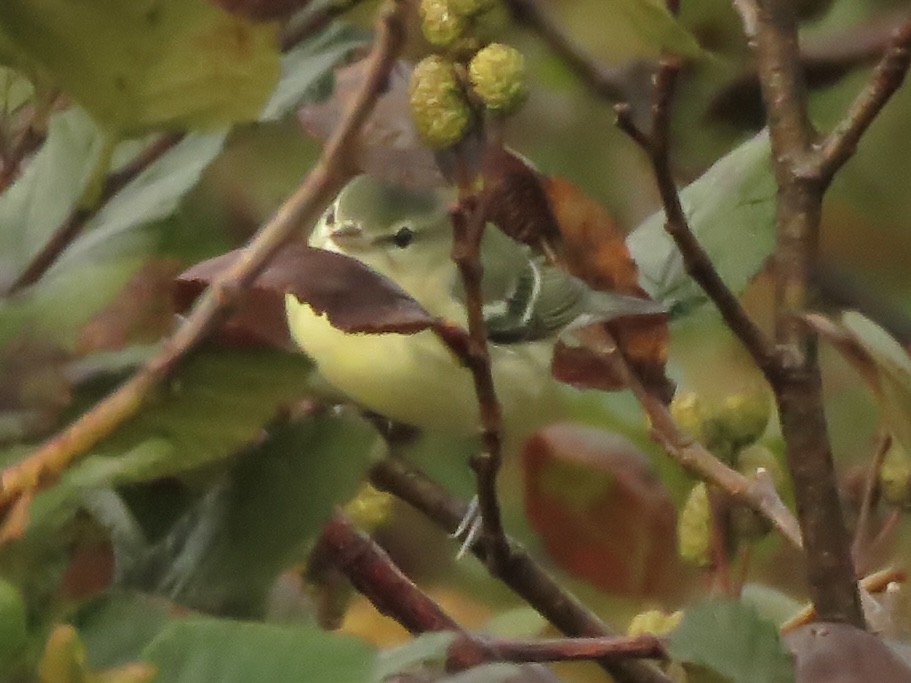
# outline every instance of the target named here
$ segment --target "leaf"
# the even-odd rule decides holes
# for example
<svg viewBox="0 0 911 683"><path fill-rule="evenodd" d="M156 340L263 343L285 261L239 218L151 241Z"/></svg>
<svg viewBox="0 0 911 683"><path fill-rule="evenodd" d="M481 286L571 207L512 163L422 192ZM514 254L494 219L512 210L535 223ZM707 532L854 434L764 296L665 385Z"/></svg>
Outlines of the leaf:
<svg viewBox="0 0 911 683"><path fill-rule="evenodd" d="M129 592L113 590L82 607L73 619L85 647L91 668L107 668L121 666L138 659L146 646L172 621L178 617L178 607L164 598Z"/></svg>
<svg viewBox="0 0 911 683"><path fill-rule="evenodd" d="M158 238L155 222L173 213L183 198L197 183L201 174L222 149L226 132L190 136L147 168L120 192L88 223L82 236L75 240L41 280L15 299L0 301L0 344L26 331L65 347L72 346L80 328L113 299L156 247ZM73 160L98 147L98 132L77 109L54 119L60 142L49 150L54 140L49 140L25 175L0 199L0 217L9 210L10 230L3 233L20 244L31 245L15 265L16 276L30 256L37 251L72 211L87 179L88 165ZM80 143L71 142L67 134L75 128ZM136 144L125 147L135 154ZM61 176L61 168L70 170Z"/></svg>
<svg viewBox="0 0 911 683"><path fill-rule="evenodd" d="M698 179L682 190L680 196L690 227L725 282L736 293L741 293L774 249L774 216L777 193L772 167L768 134L763 132L741 145L717 162ZM642 287L653 299L667 305L674 314L687 314L707 300L697 284L686 274L680 253L664 229L664 212L659 210L634 230L627 239L627 245L639 268L639 281Z"/></svg>
<svg viewBox="0 0 911 683"><path fill-rule="evenodd" d="M622 437L612 433L568 423L557 423L538 432L526 442L521 456L524 470L526 513L553 560L565 569L610 593L643 596L668 596L676 587L679 577L676 543L676 513L668 494L648 467L647 458Z"/></svg>
<svg viewBox="0 0 911 683"><path fill-rule="evenodd" d="M311 366L302 355L220 351L195 356L186 363L179 373L144 411L120 427L89 456L63 474L58 484L36 496L31 509L30 526L38 528L46 524L55 524L70 512L85 491L179 474L228 457L259 434L260 429L284 405L302 394Z"/></svg>
<svg viewBox="0 0 911 683"><path fill-rule="evenodd" d="M344 60L354 50L366 43L367 37L364 33L346 24L334 22L284 55L281 62L281 77L277 87L260 115L260 122L276 120L301 103L302 100L316 101L324 98L319 96L322 92L324 84L332 84L332 67Z"/></svg>
<svg viewBox="0 0 911 683"><path fill-rule="evenodd" d="M248 683L252 681L268 681L272 683L311 681L323 683L359 683L373 680L374 650L362 641L337 634L324 632L314 627L286 626L195 617L178 621L165 628L144 651L144 659L158 666L157 683L199 683L203 681L217 681L221 683Z"/></svg>
<svg viewBox="0 0 911 683"><path fill-rule="evenodd" d="M204 0L91 0L74 3L69 0L5 0L0 6L0 61L38 73L73 97L107 130L126 136L162 128L179 129L212 127L255 118L275 85L279 68L274 24L255 24L231 15Z"/></svg>
<svg viewBox="0 0 911 683"><path fill-rule="evenodd" d="M700 58L707 56L693 36L670 13L662 0L610 0L606 5L605 12L611 12L615 23L625 26L629 32L642 40L645 44L654 48L656 53L666 50L685 57ZM612 30L623 30L616 27Z"/></svg>
<svg viewBox="0 0 911 683"><path fill-rule="evenodd" d="M888 429L907 452L911 452L911 358L906 350L889 333L872 321L857 312L845 312L842 316L840 326L816 314L807 316L807 321L822 337L831 343L858 371L873 393Z"/></svg>
<svg viewBox="0 0 911 683"><path fill-rule="evenodd" d="M713 599L686 609L682 622L672 633L668 650L671 657L678 661L702 666L726 677L736 683L790 683L794 681L793 663L779 636L776 625L759 618L752 606L729 599Z"/></svg>
<svg viewBox="0 0 911 683"><path fill-rule="evenodd" d="M166 569L155 588L189 606L211 613L251 616L262 615L268 591L280 573L303 558L336 507L353 497L375 453L376 433L363 419L326 416L278 429L264 444L248 453L222 484L213 488L160 545L166 557L151 558ZM140 565L139 574L149 575Z"/></svg>
<svg viewBox="0 0 911 683"><path fill-rule="evenodd" d="M375 680L382 681L394 675L405 673L421 664L432 661L444 661L447 655L448 646L456 639L457 634L452 632L429 632L418 636L404 645L379 652L374 675Z"/></svg>
<svg viewBox="0 0 911 683"><path fill-rule="evenodd" d="M96 165L98 157L105 143L105 136L84 112L77 108L51 117L46 140L23 173L7 191L0 195L0 261L0 286L6 286L16 278L32 256L43 246L52 232L64 221L75 205Z"/></svg>
<svg viewBox="0 0 911 683"><path fill-rule="evenodd" d="M334 327L348 332L371 333L415 333L435 326L437 321L395 283L369 269L358 260L333 252L310 248L298 242L283 248L255 281L237 313L228 323L227 330L230 339L256 339L286 344L288 339L285 318L285 295L290 294L327 316ZM221 272L236 260L243 251L236 250L192 267L178 278L176 297L179 309L184 309Z"/></svg>

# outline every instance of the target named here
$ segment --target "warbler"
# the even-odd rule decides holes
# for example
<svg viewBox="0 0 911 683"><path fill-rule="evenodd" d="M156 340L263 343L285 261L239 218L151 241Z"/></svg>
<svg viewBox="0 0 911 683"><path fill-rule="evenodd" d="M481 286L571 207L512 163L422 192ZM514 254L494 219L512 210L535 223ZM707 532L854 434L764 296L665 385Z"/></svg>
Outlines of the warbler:
<svg viewBox="0 0 911 683"><path fill-rule="evenodd" d="M552 264L489 224L484 231L481 247L483 306L495 392L502 408L504 434L516 437L527 426L560 417L553 412L563 388L551 377L550 366L555 341L570 325L607 320L620 316L663 312L663 307L651 300L592 290L585 283ZM425 429L467 435L479 432L479 408L471 373L431 330L410 334L353 334L335 328L311 307L290 294L286 298L286 311L292 338L314 360L325 379L361 406L391 419ZM454 199L453 190L419 191L393 186L371 176L361 175L347 183L311 233L310 246L351 256L398 285L430 313L465 326L467 322L466 298L459 271L451 258L452 234L449 209Z"/></svg>

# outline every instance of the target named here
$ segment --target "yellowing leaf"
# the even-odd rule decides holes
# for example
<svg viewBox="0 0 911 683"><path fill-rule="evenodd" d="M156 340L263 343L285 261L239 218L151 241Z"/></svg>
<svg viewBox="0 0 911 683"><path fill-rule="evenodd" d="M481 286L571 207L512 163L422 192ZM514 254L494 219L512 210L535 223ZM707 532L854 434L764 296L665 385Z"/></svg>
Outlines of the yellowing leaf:
<svg viewBox="0 0 911 683"><path fill-rule="evenodd" d="M61 88L91 112L98 122L113 132L129 135L155 129L207 128L256 117L275 85L280 71L274 24L256 24L231 15L204 0L22 0L4 0L0 5L0 60L37 75Z"/></svg>

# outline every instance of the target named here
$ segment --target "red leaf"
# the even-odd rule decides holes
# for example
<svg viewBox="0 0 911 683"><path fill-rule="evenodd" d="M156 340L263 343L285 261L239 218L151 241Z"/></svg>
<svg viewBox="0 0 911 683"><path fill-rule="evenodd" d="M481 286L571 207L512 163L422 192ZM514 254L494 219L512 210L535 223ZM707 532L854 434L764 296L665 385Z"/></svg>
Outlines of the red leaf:
<svg viewBox="0 0 911 683"><path fill-rule="evenodd" d="M526 442L523 452L526 512L533 526L541 536L548 551L559 565L608 592L639 596L666 596L679 587L679 564L676 548L676 511L666 491L649 469L646 456L620 436L609 432L567 423L558 423L542 430Z"/></svg>

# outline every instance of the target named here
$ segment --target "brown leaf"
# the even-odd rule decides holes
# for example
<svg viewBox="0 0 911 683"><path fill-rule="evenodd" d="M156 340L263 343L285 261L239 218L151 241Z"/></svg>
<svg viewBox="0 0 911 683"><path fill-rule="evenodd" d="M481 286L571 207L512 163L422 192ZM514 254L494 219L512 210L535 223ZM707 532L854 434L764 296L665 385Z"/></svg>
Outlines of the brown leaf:
<svg viewBox="0 0 911 683"><path fill-rule="evenodd" d="M523 452L526 512L533 526L541 536L549 553L559 565L608 592L639 596L667 596L679 588L679 563L676 550L676 512L667 492L650 470L647 457L621 436L612 433L568 423L557 423L542 430L526 442Z"/></svg>
<svg viewBox="0 0 911 683"><path fill-rule="evenodd" d="M285 294L290 293L327 316L333 326L346 332L361 333L413 333L436 326L437 321L393 282L371 270L355 259L336 253L308 247L300 242L284 247L254 282L226 324L227 341L251 340L284 347L291 347L285 317ZM241 254L243 250L236 250L193 266L178 278L175 296L179 310L186 310L193 299Z"/></svg>
<svg viewBox="0 0 911 683"><path fill-rule="evenodd" d="M548 179L524 160L508 149L500 148L487 152L483 162L484 185L488 219L513 239L536 248L540 251L559 254L561 247L561 236L560 227L552 210L547 191Z"/></svg>
<svg viewBox="0 0 911 683"><path fill-rule="evenodd" d="M623 235L613 219L600 204L587 196L566 180L551 177L546 186L552 212L558 222L563 240L562 253L566 269L596 289L649 298L638 284L638 270L627 249ZM650 391L666 402L671 401L673 385L665 374L669 336L666 314L644 316L629 316L613 320L605 324L631 368ZM622 388L623 384L605 360L583 348L573 348L560 343L555 350L553 373L560 380L578 387L614 390Z"/></svg>

